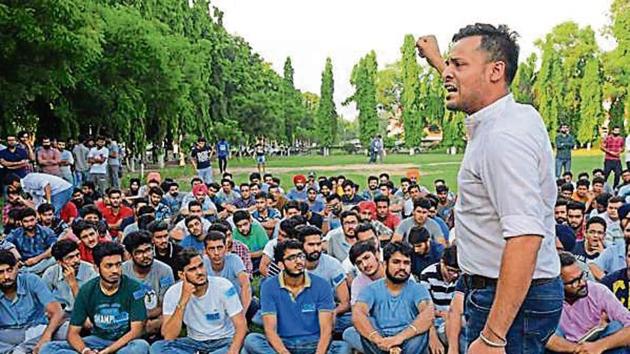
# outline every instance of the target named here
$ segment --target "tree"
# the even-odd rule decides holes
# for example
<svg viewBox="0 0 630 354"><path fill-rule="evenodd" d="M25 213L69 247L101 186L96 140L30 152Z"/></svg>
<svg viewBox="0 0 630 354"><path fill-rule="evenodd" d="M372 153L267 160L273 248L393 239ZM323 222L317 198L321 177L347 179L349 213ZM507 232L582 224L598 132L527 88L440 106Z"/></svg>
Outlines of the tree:
<svg viewBox="0 0 630 354"><path fill-rule="evenodd" d="M320 100L317 113L317 134L318 140L321 146L328 148L332 146L336 140L336 136L338 127L337 114L333 97L334 93L334 88L333 67L331 58L327 58L326 61L325 67L322 73L320 95Z"/></svg>
<svg viewBox="0 0 630 354"><path fill-rule="evenodd" d="M355 88L355 94L345 102L350 100L354 101L359 112L358 120L359 130L359 137L363 146L369 146L370 142L377 133L379 129L379 123L377 115L376 92L376 82L377 64L375 51L372 51L361 59L353 68L350 81Z"/></svg>
<svg viewBox="0 0 630 354"><path fill-rule="evenodd" d="M421 69L417 62L416 57L415 41L413 36L409 34L405 36L403 45L401 49L402 56L401 65L402 86L401 97L402 116L404 127L404 134L406 146L411 149L412 154L414 149L419 147L423 136L424 123L420 113L420 100L418 96L420 82L419 80Z"/></svg>
<svg viewBox="0 0 630 354"><path fill-rule="evenodd" d="M580 124L577 130L577 140L582 144L587 144L594 141L598 125L603 121L602 92L602 81L600 65L598 58L591 58L586 64L584 76L582 80L579 94L581 99L580 106Z"/></svg>
<svg viewBox="0 0 630 354"><path fill-rule="evenodd" d="M512 92L516 101L520 103L529 104L534 104L534 95L533 88L536 77L536 67L537 55L533 53L527 58L526 62L520 64L516 75L511 87Z"/></svg>

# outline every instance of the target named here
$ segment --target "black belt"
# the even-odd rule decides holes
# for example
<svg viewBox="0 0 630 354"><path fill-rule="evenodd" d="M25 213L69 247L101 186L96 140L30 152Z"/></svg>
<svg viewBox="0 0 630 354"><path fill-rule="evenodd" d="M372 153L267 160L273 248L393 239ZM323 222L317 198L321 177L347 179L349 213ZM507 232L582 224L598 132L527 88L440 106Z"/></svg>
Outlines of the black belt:
<svg viewBox="0 0 630 354"><path fill-rule="evenodd" d="M466 287L472 289L482 289L490 287L496 287L499 279L484 277L485 276L464 274L463 273L462 278ZM557 278L540 278L538 279L533 279L530 286L537 286L545 284L551 282Z"/></svg>

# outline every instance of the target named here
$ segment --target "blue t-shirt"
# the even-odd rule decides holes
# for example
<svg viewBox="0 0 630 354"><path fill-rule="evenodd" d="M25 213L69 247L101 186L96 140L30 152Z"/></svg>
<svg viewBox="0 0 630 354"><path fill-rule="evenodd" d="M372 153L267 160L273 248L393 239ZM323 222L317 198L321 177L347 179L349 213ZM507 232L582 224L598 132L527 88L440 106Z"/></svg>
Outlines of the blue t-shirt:
<svg viewBox="0 0 630 354"><path fill-rule="evenodd" d="M304 288L295 299L287 288L283 286L282 273L263 282L261 289L261 310L262 316L274 314L277 319L277 332L282 340L299 338L305 343L318 342L320 334L319 319L318 314L323 311L332 312L335 306L330 285L327 281L315 275L306 273L306 283Z"/></svg>
<svg viewBox="0 0 630 354"><path fill-rule="evenodd" d="M322 200L318 199L311 203L307 201L307 203L309 206L309 210L314 213L321 213L325 208L325 204Z"/></svg>
<svg viewBox="0 0 630 354"><path fill-rule="evenodd" d="M210 157L211 151L210 147L206 146L204 148L200 149L196 147L195 146L192 150L191 155L196 161L197 165L197 169L199 170L207 168L211 166Z"/></svg>
<svg viewBox="0 0 630 354"><path fill-rule="evenodd" d="M424 286L418 283L408 281L397 296L393 296L386 286L384 277L366 286L359 295L357 302L365 303L368 307L371 324L379 331L381 335L388 336L394 335L405 329L411 323L415 320L419 313L417 305L423 301L431 301L430 294Z"/></svg>
<svg viewBox="0 0 630 354"><path fill-rule="evenodd" d="M218 157L227 157L229 153L230 147L228 142L227 144L227 142L223 140L217 143L217 153Z"/></svg>
<svg viewBox="0 0 630 354"><path fill-rule="evenodd" d="M57 237L52 229L38 224L35 227L35 235L31 237L26 236L24 228L20 227L15 229L7 236L6 241L14 245L18 251L23 260L38 256L45 252L57 241Z"/></svg>
<svg viewBox="0 0 630 354"><path fill-rule="evenodd" d="M246 271L246 269L243 262L239 256L235 254L231 253L226 253L224 259L224 267L220 272L216 272L213 270L211 262L207 255L203 256L204 265L208 273L208 275L212 276L221 277L229 280L236 289L238 294L242 293L241 292L241 285L238 278L239 274Z"/></svg>
<svg viewBox="0 0 630 354"><path fill-rule="evenodd" d="M25 160L28 160L28 154L26 150L20 147L16 147L15 151L11 152L8 148L0 150L0 159L3 159L8 162L17 162ZM12 170L8 170L22 178L26 177L27 172L26 166L21 168Z"/></svg>
<svg viewBox="0 0 630 354"><path fill-rule="evenodd" d="M17 277L17 294L15 299L9 299L5 297L3 292L0 292L0 330L5 329L15 329L47 323L45 308L50 302L55 301L51 292L42 279L33 274L21 273Z"/></svg>
<svg viewBox="0 0 630 354"><path fill-rule="evenodd" d="M413 275L419 277L422 271L430 265L434 264L439 262L442 256L444 249L443 245L431 240L430 243L429 252L424 255L419 255L414 252L411 258L412 264L411 269Z"/></svg>
<svg viewBox="0 0 630 354"><path fill-rule="evenodd" d="M308 189L304 188L301 190L296 189L298 188L292 187L287 194L287 199L293 201L306 201L307 199L307 190Z"/></svg>
<svg viewBox="0 0 630 354"><path fill-rule="evenodd" d="M193 248L198 251L203 253L205 249L205 246L204 241L200 241L194 236L190 234L189 234L181 241L180 245L184 248Z"/></svg>

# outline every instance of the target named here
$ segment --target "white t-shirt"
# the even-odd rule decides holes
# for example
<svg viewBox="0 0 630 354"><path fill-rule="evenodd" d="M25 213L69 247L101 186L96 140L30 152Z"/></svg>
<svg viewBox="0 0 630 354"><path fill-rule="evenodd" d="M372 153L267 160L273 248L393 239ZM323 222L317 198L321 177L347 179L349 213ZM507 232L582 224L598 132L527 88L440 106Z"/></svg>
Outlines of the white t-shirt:
<svg viewBox="0 0 630 354"><path fill-rule="evenodd" d="M630 136L627 136L625 140L625 160L626 162L630 162Z"/></svg>
<svg viewBox="0 0 630 354"><path fill-rule="evenodd" d="M100 163L93 163L90 168L89 173L94 174L107 174L107 162L109 154L108 148L104 147L100 149L94 147L90 149L88 154L88 158L94 158L98 157L99 158L103 157L105 158L104 162Z"/></svg>
<svg viewBox="0 0 630 354"><path fill-rule="evenodd" d="M197 341L217 340L232 337L235 332L231 318L243 310L239 297L238 292L229 280L219 277L208 276L208 287L206 293L201 297L192 296L185 308L183 322L187 327L188 337ZM174 313L181 296L183 283L180 281L169 288L164 297L163 310L163 315L171 315Z"/></svg>

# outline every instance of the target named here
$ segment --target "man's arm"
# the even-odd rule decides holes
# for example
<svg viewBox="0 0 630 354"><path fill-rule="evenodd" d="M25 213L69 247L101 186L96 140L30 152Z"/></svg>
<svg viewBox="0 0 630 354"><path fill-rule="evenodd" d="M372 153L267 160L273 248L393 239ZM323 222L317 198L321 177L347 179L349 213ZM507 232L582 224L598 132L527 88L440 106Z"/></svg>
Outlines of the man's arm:
<svg viewBox="0 0 630 354"><path fill-rule="evenodd" d="M318 314L319 321L320 327L320 335L315 354L326 354L329 346L332 339L333 323L333 313L329 311L324 311L320 310Z"/></svg>
<svg viewBox="0 0 630 354"><path fill-rule="evenodd" d="M626 327L613 334L590 343L584 343L578 346L581 349L589 349L588 352L605 352L612 349L630 346L630 327Z"/></svg>
<svg viewBox="0 0 630 354"><path fill-rule="evenodd" d="M141 337L144 327L144 321L135 321L130 323L130 331L111 344L103 350L98 351L98 354L106 354L115 353L121 348L127 345L131 341Z"/></svg>
<svg viewBox="0 0 630 354"><path fill-rule="evenodd" d="M287 348L284 345L276 330L277 328L277 316L274 314L263 314L263 320L264 332L267 340L274 350L279 354L291 354ZM320 324L321 327L321 321Z"/></svg>
<svg viewBox="0 0 630 354"><path fill-rule="evenodd" d="M246 312L251 303L252 295L250 282L248 273L243 270L238 275L238 280L240 284L241 290L240 298L241 300L241 304Z"/></svg>
<svg viewBox="0 0 630 354"><path fill-rule="evenodd" d="M545 348L552 351L562 353L575 353L578 347L576 343L571 342L560 336L553 334L548 341Z"/></svg>
<svg viewBox="0 0 630 354"><path fill-rule="evenodd" d="M416 43L416 46L418 50L419 56L426 59L429 65L433 66L441 75L446 67L446 65L443 58L439 50L436 37L433 35L427 35L419 38Z"/></svg>
<svg viewBox="0 0 630 354"><path fill-rule="evenodd" d="M43 345L51 340L54 333L59 327L62 324L63 320L64 313L59 302L53 301L47 304L46 309L45 309L49 319L49 322L40 339L33 350L33 353L37 354Z"/></svg>
<svg viewBox="0 0 630 354"><path fill-rule="evenodd" d="M538 253L543 238L536 235L523 235L525 236L507 238L502 258L498 283L495 298L482 333L488 339L495 342L504 342L508 331L524 300L532 281ZM484 342L477 340L476 342L485 347Z"/></svg>
<svg viewBox="0 0 630 354"><path fill-rule="evenodd" d="M247 326L247 322L244 314L245 309L236 315L231 317L232 322L235 330L234 336L232 338L232 343L229 348L227 354L238 354L241 350L245 338L248 330Z"/></svg>
<svg viewBox="0 0 630 354"><path fill-rule="evenodd" d="M351 310L350 301L350 294L347 283L345 279L335 288L335 294L339 302L334 311L336 316L341 315Z"/></svg>
<svg viewBox="0 0 630 354"><path fill-rule="evenodd" d="M51 248L48 248L46 251L37 256L25 260L24 264L27 266L32 266L37 264L43 260L48 258L52 256L51 252Z"/></svg>
<svg viewBox="0 0 630 354"><path fill-rule="evenodd" d="M464 303L464 294L460 292L456 291L450 304L448 312L448 316L446 322L446 333L448 344L448 352L455 354L459 353L459 339L462 326L462 318Z"/></svg>
<svg viewBox="0 0 630 354"><path fill-rule="evenodd" d="M394 336L383 339L383 344L388 348L399 346L405 341L426 332L433 327L434 313L434 307L430 300L425 300L418 303L417 307L419 312L417 316L411 324L403 330Z"/></svg>
<svg viewBox="0 0 630 354"><path fill-rule="evenodd" d="M378 346L379 348L384 349L381 345L384 339L379 333L372 325L369 319L369 310L367 304L359 301L355 303L352 307L352 318L353 324L359 334Z"/></svg>
<svg viewBox="0 0 630 354"><path fill-rule="evenodd" d="M70 325L68 329L67 340L71 347L77 352L86 354L88 353L84 353L85 348L87 348L85 344L80 335L80 332L82 328L81 326ZM93 350L90 352L94 353L97 352Z"/></svg>

